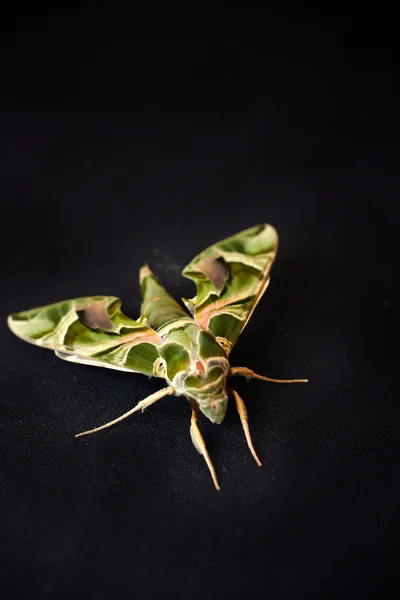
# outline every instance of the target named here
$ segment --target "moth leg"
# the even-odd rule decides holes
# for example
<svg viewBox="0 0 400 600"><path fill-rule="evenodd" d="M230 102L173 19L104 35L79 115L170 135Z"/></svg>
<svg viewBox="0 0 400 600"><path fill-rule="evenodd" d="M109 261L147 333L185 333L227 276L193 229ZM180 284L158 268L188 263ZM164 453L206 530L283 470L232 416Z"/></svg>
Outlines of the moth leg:
<svg viewBox="0 0 400 600"><path fill-rule="evenodd" d="M236 375L243 376L249 379L253 378L269 382L276 383L307 383L309 379L276 379L263 376L255 373L251 370L246 367L231 367L229 371L229 375L232 376Z"/></svg>
<svg viewBox="0 0 400 600"><path fill-rule="evenodd" d="M143 400L138 403L134 408L125 413L119 417L103 425L98 427L75 435L76 438L79 437L96 432L109 427L121 421L129 416L134 413L140 410L143 412L147 407L166 396L175 393L174 387L170 386L152 394Z"/></svg>
<svg viewBox="0 0 400 600"><path fill-rule="evenodd" d="M204 440L197 424L197 417L196 412L192 409L191 423L190 432L191 438L194 445L197 450L204 458L209 470L214 483L215 487L218 491L221 489L216 475L215 469L212 463L205 444Z"/></svg>
<svg viewBox="0 0 400 600"><path fill-rule="evenodd" d="M245 404L243 400L239 394L235 390L231 389L235 399L236 405L237 410L239 414L243 428L248 446L258 466L262 466L261 462L255 451L252 441L248 423L248 416Z"/></svg>

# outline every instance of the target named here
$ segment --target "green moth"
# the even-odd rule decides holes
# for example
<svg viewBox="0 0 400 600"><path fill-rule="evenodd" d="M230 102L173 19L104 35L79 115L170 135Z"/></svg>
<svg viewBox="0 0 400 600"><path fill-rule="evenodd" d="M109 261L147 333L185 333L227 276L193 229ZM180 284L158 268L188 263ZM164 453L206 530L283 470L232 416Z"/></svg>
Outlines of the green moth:
<svg viewBox="0 0 400 600"><path fill-rule="evenodd" d="M77 435L82 436L108 427L168 395L183 396L189 400L192 411L190 432L194 446L204 458L210 471L216 490L221 489L197 422L197 415L202 412L212 423L220 424L224 419L228 402L228 378L236 375L278 383L307 382L305 379L278 380L258 375L248 368L230 366L229 355L269 283L269 273L277 251L278 237L275 229L269 224L260 224L239 233L209 247L192 260L181 274L195 282L198 293L191 299L183 299L187 311L165 291L147 265L139 269L142 298L141 315L136 321L128 317L121 311L121 300L112 296L82 297L10 315L8 321L11 331L25 341L53 350L59 358L73 362L139 373L164 379L168 385L138 403L134 408L109 423ZM262 465L252 445L245 404L237 391L231 389L249 448L258 465Z"/></svg>

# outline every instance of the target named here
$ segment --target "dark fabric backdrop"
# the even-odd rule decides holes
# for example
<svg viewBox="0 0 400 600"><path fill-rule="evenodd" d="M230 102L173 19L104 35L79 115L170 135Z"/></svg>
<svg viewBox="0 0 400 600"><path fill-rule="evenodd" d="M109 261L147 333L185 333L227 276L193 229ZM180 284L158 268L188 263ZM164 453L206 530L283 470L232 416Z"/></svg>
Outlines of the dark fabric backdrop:
<svg viewBox="0 0 400 600"><path fill-rule="evenodd" d="M393 581L393 553L398 522L398 397L394 385L394 328L397 297L394 280L394 257L398 243L396 206L399 198L397 109L393 94L395 62L389 16L382 28L371 20L367 28L354 18L285 24L231 10L202 16L202 22L183 14L181 31L171 14L157 14L159 32L148 30L153 18L100 11L30 14L6 21L2 66L0 195L2 200L1 345L0 569L2 597L22 599L181 597L340 598L377 596ZM22 343L7 330L8 313L83 295L112 294L122 298L125 311L135 318L140 307L138 268L147 261L175 297L193 295L191 283L179 277L182 266L209 244L259 222L271 222L279 231L280 247L268 290L232 354L232 362L275 377L309 377L309 385L285 386L239 381L236 386L246 400L254 443L264 465L258 469L246 446L240 423L232 406L222 426L200 423L223 488L216 493L203 460L192 447L189 435L190 410L184 399L170 398L112 428L87 438L75 439L74 434L118 416L161 385L156 379L62 362L50 352Z"/></svg>

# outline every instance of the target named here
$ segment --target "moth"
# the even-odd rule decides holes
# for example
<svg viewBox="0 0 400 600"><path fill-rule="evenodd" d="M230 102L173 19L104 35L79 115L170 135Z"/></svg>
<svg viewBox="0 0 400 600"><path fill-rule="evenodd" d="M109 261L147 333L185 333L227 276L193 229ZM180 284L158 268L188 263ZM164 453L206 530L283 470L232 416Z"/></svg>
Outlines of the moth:
<svg viewBox="0 0 400 600"><path fill-rule="evenodd" d="M270 270L277 252L278 238L276 230L270 224L260 224L240 232L209 247L193 259L182 271L182 275L195 283L198 293L191 299L182 299L187 310L168 294L147 265L140 269L142 304L139 318L135 321L121 312L121 302L117 297L107 296L82 297L9 315L8 322L11 331L23 340L54 351L62 360L154 376L165 380L167 385L138 403L135 407L119 417L99 427L80 433L77 437L100 431L170 395L186 397L190 401L191 413L190 435L195 447L205 460L216 489L221 489L197 421L199 412L217 425L224 420L229 398L228 379L236 375L277 383L307 382L306 379L275 379L254 373L250 368L230 365L229 358L232 349L268 285ZM257 464L261 467L261 462L254 449L249 429L247 411L243 400L236 390L230 388L241 421L248 446Z"/></svg>

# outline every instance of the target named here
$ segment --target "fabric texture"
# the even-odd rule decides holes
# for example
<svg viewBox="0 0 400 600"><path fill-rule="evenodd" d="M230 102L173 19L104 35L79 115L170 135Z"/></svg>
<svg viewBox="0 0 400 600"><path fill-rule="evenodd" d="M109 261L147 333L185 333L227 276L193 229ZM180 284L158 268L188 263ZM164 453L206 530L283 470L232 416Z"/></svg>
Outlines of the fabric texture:
<svg viewBox="0 0 400 600"><path fill-rule="evenodd" d="M319 34L314 40L290 28L283 37L271 30L268 40L255 20L236 23L238 30L190 36L118 34L104 13L87 28L85 19L49 20L47 32L10 38L7 62L10 78L1 100L2 292L0 296L1 397L0 530L2 596L16 599L113 598L325 598L376 597L393 579L393 555L398 507L399 414L393 343L397 299L393 259L397 242L396 212L399 190L394 158L398 153L394 110L390 104L391 64L384 54L347 52L352 37ZM75 439L73 435L112 420L158 389L163 382L137 375L63 362L49 351L25 344L7 329L6 315L69 298L94 295L118 295L125 313L135 319L140 311L139 268L146 262L176 299L193 297L194 285L180 276L181 269L206 246L259 222L270 222L279 233L279 248L268 289L230 355L231 363L274 378L309 377L308 385L276 385L238 379L232 385L246 402L254 445L264 466L258 468L249 452L233 401L221 426L198 419L223 490L215 491L206 466L189 439L190 406L183 398L167 397L145 411L93 436Z"/></svg>

